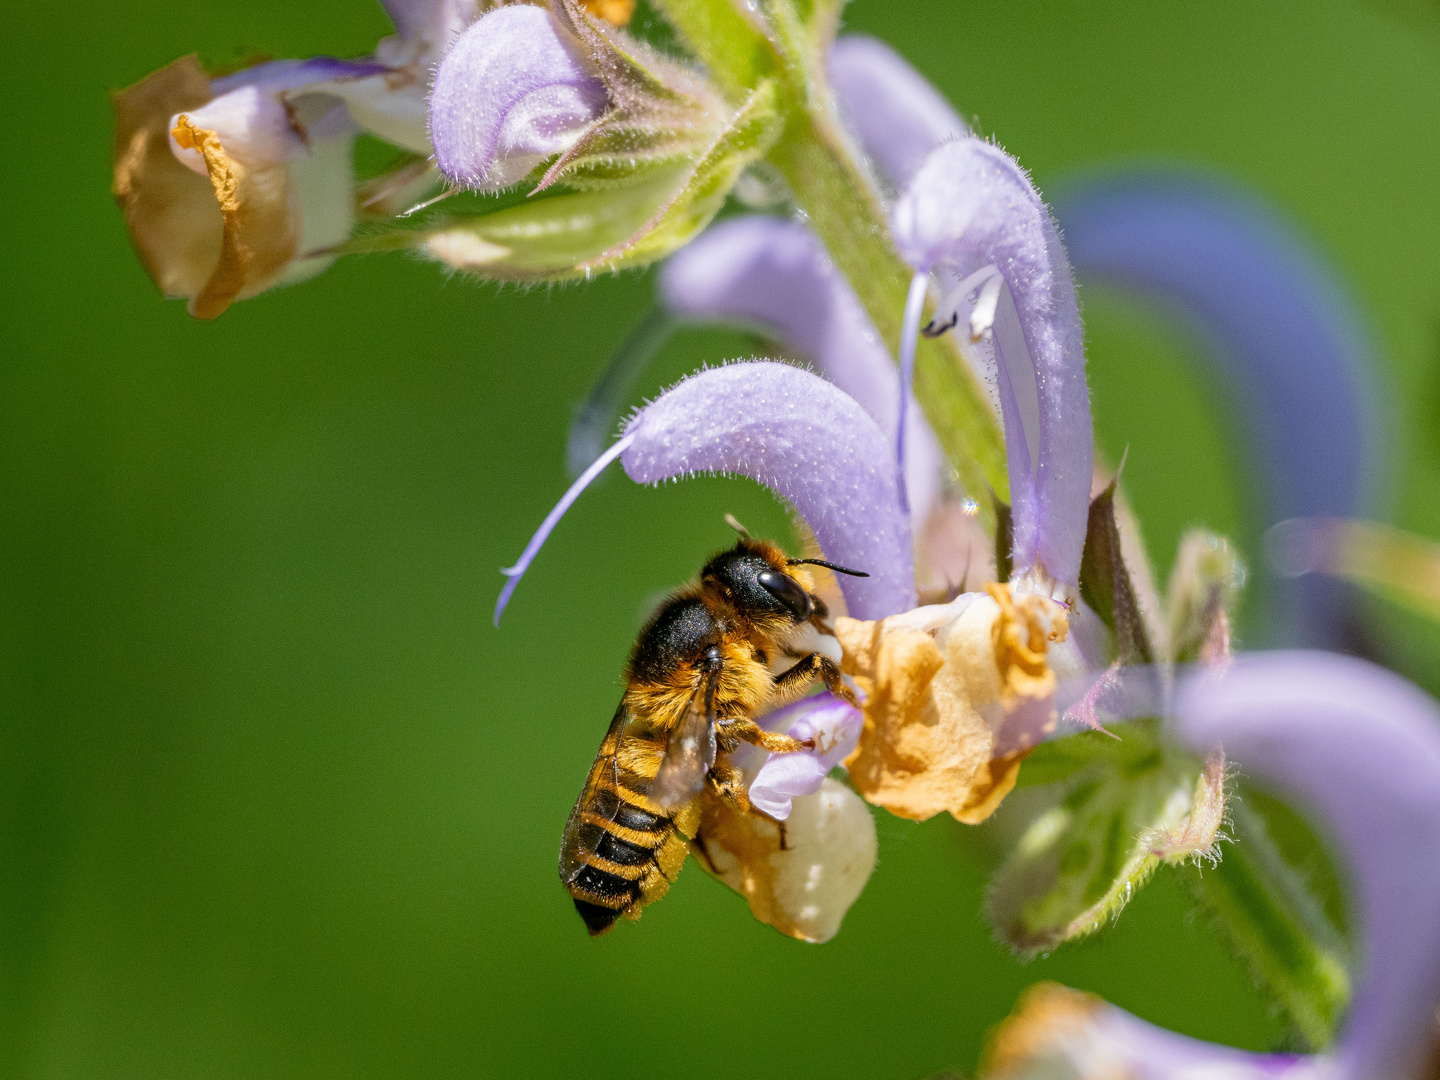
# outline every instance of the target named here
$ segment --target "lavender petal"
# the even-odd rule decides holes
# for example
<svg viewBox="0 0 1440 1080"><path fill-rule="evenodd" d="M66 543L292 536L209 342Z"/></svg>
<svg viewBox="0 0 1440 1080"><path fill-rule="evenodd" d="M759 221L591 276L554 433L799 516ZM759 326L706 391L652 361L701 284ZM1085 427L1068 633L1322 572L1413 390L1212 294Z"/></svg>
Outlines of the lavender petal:
<svg viewBox="0 0 1440 1080"><path fill-rule="evenodd" d="M1057 230L1041 198L1020 166L1000 149L973 137L940 146L929 156L893 212L894 233L903 255L918 270L947 266L963 277L992 264L1006 282L996 323L997 360L1005 366L1022 416L1033 389L1035 439L1026 431L1029 456L1009 454L1011 485L1023 489L1033 476L1037 528L1033 551L1017 550L1016 572L1028 570L1032 555L1056 581L1073 586L1077 581L1087 521L1093 458L1093 436L1085 374L1082 329L1069 264ZM1018 333L1008 335L1007 295L1013 306Z"/></svg>
<svg viewBox="0 0 1440 1080"><path fill-rule="evenodd" d="M936 145L969 135L969 129L942 95L900 55L882 41L863 35L848 35L837 39L831 50L829 61L830 78L844 118L869 156L874 159L897 188L904 188Z"/></svg>
<svg viewBox="0 0 1440 1080"><path fill-rule="evenodd" d="M569 39L549 11L525 3L494 9L468 28L448 51L436 74L430 101L430 130L438 167L453 183L476 190L497 191L520 180L545 159L566 149L606 107L607 95L602 82L587 68L578 43Z"/></svg>
<svg viewBox="0 0 1440 1080"><path fill-rule="evenodd" d="M627 474L637 482L650 484L697 473L741 474L765 485L792 504L813 530L827 558L869 573L868 579L841 577L840 582L852 617L876 619L915 607L910 528L901 509L892 452L885 435L854 399L820 377L784 364L749 361L706 371L684 380L641 411L628 424L625 437L633 440L621 457Z"/></svg>
<svg viewBox="0 0 1440 1080"><path fill-rule="evenodd" d="M1335 1054L1343 1076L1354 1078L1404 1076L1427 1041L1440 995L1440 739L1440 710L1434 701L1400 677L1364 661L1333 654L1297 651L1253 655L1240 659L1224 678L1191 677L1177 696L1178 732L1197 748L1219 745L1242 767L1288 790L1321 817L1338 841L1357 905L1363 971Z"/></svg>
<svg viewBox="0 0 1440 1080"><path fill-rule="evenodd" d="M1373 496L1386 454L1378 410L1374 350L1353 303L1328 262L1269 206L1228 183L1192 174L1152 171L1104 176L1073 186L1055 203L1074 265L1089 280L1111 283L1174 305L1187 317L1233 394L1251 451L1259 488L1254 503L1264 528L1290 517L1375 517ZM1311 578L1270 582L1276 599L1272 641L1324 647L1343 643L1347 585Z"/></svg>
<svg viewBox="0 0 1440 1080"><path fill-rule="evenodd" d="M822 374L861 404L887 436L896 434L901 387L893 360L849 284L835 268L816 235L801 224L763 215L749 215L717 223L667 261L660 273L659 290L662 303L675 314L699 320L733 320L757 328L816 364ZM906 412L905 477L914 525L918 528L939 496L942 453L918 405L911 403Z"/></svg>
<svg viewBox="0 0 1440 1080"><path fill-rule="evenodd" d="M797 739L815 741L815 749L790 753L771 753L759 769L747 790L752 805L777 820L788 819L794 799L812 794L820 789L826 776L854 750L863 726L863 715L846 702L827 693L821 693L769 713L761 721L768 730L786 733Z"/></svg>

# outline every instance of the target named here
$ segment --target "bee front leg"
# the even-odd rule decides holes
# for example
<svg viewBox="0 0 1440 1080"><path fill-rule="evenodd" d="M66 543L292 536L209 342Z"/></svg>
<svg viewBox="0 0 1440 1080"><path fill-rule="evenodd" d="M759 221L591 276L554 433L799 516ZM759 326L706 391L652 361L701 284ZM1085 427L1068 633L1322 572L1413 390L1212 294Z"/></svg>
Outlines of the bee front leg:
<svg viewBox="0 0 1440 1080"><path fill-rule="evenodd" d="M717 794L728 804L741 813L750 813L750 804L744 785L744 777L742 771L727 763L716 762L708 772L707 777Z"/></svg>
<svg viewBox="0 0 1440 1080"><path fill-rule="evenodd" d="M789 696L796 696L817 676L822 679L826 687L831 693L858 709L862 706L851 688L845 684L840 667L829 657L819 653L811 653L774 679L774 687L777 697L783 701Z"/></svg>

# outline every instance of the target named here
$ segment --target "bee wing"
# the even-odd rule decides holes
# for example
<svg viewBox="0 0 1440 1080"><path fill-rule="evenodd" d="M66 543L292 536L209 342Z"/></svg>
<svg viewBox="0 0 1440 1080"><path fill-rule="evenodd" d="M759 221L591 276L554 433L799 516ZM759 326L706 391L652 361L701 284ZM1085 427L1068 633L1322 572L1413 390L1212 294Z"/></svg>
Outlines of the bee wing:
<svg viewBox="0 0 1440 1080"><path fill-rule="evenodd" d="M670 736L664 758L652 784L649 796L652 801L668 809L679 808L699 794L717 755L714 700L720 673L718 668L707 674L694 692L680 721Z"/></svg>

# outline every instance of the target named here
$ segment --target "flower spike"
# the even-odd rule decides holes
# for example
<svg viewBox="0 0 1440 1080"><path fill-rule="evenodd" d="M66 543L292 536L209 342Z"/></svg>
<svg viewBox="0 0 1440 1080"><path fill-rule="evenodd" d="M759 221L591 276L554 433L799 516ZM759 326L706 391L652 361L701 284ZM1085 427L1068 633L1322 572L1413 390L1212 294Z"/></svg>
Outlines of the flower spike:
<svg viewBox="0 0 1440 1080"><path fill-rule="evenodd" d="M917 271L945 270L964 277L951 302L958 305L970 290L980 289L971 328L991 337L1004 422L1015 529L1014 563L1017 576L1042 568L1054 580L1071 588L1077 583L1088 516L1093 444L1081 324L1068 260L1049 212L1025 172L1002 150L978 139L966 138L934 149L893 211L893 228L902 253ZM936 330L959 316L943 310L936 315ZM1004 287L988 283L997 274Z"/></svg>

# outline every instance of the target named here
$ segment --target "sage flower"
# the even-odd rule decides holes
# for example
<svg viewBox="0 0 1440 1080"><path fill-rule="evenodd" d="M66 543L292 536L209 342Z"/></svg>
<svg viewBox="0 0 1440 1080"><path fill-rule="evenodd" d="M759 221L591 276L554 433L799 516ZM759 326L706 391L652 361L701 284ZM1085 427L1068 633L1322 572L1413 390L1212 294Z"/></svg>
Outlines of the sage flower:
<svg viewBox="0 0 1440 1080"><path fill-rule="evenodd" d="M1004 428L1013 515L1015 575L1045 590L1053 580L1062 590L1077 586L1087 523L1093 459L1093 437L1084 367L1083 334L1068 261L1050 213L1021 167L1000 149L973 137L944 144L931 153L893 210L893 230L901 252L917 272L906 319L909 348L902 341L902 388L907 386L922 298L932 270L946 270L956 278L927 329L940 334L958 325L961 306L969 306L968 338L991 343Z"/></svg>
<svg viewBox="0 0 1440 1080"><path fill-rule="evenodd" d="M1356 658L1300 650L1243 656L1224 675L1202 674L1183 682L1176 703L1176 734L1200 751L1220 745L1246 771L1297 798L1334 836L1349 876L1359 931L1362 976L1334 1050L1313 1056L1249 1053L1172 1034L1093 997L1051 985L1033 989L995 1036L980 1074L988 1080L1088 1080L1117 1076L1164 1080L1203 1076L1223 1080L1287 1077L1297 1080L1400 1080L1420 1076L1436 1044L1436 1007L1440 1000L1440 758L1440 709L1432 699L1398 676Z"/></svg>
<svg viewBox="0 0 1440 1080"><path fill-rule="evenodd" d="M474 0L435 0L394 6L401 34L377 45L376 56L353 61L325 58L272 61L211 80L194 56L183 57L115 95L116 135L114 186L133 243L148 273L166 296L187 298L191 315L214 319L236 300L317 274L333 261L333 248L348 238L356 216L352 141L361 128L420 155L431 151L423 119L429 67L447 43L448 29L473 17Z"/></svg>

